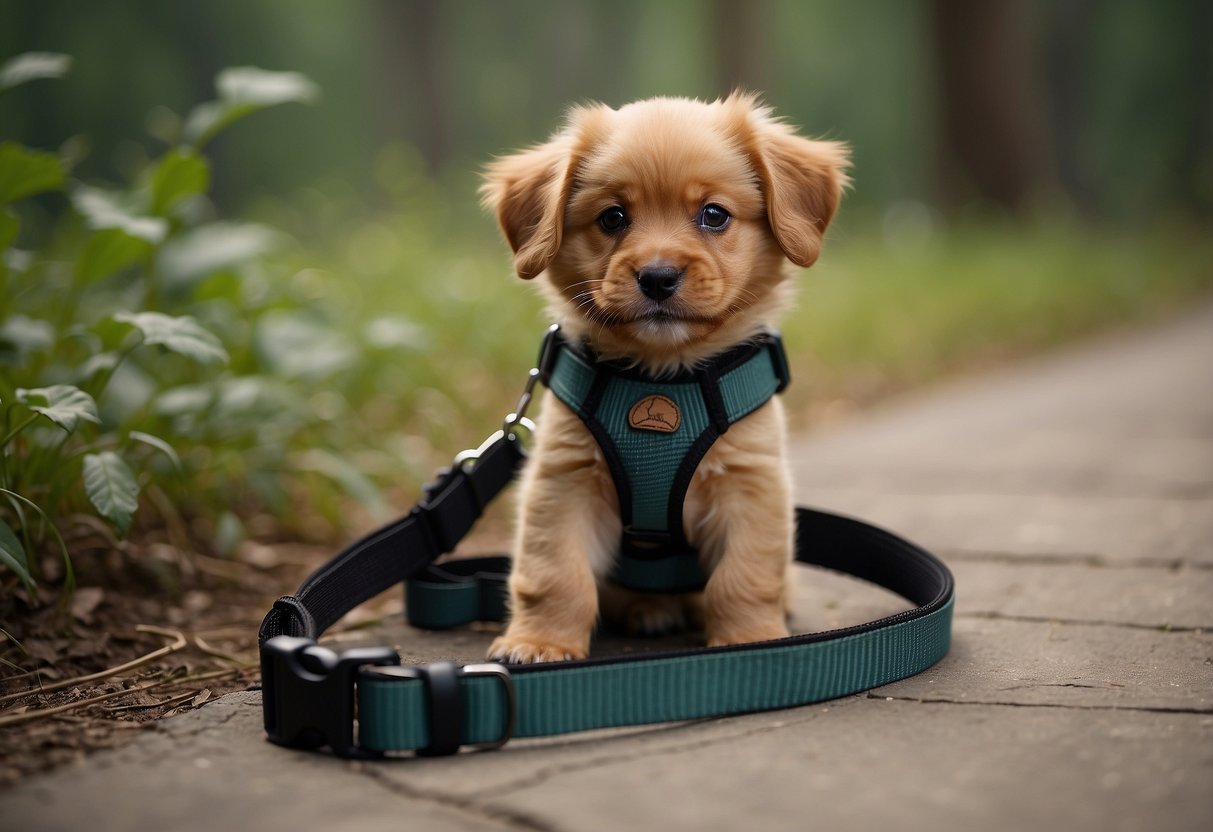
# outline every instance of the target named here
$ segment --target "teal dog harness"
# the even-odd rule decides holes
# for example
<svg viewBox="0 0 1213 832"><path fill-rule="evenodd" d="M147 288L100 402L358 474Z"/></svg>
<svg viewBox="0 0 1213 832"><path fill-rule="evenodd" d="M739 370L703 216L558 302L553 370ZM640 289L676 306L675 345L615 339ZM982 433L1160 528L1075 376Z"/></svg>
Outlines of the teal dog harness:
<svg viewBox="0 0 1213 832"><path fill-rule="evenodd" d="M543 343L539 365L541 381L588 427L604 455L618 495L623 530L619 556L612 579L628 588L652 592L682 592L702 589L706 581L695 550L685 538L682 506L696 468L712 445L731 425L758 409L789 383L788 365L779 335L767 333L719 354L696 368L658 377L619 362L597 360L588 346L569 343L554 326Z"/></svg>
<svg viewBox="0 0 1213 832"><path fill-rule="evenodd" d="M632 587L694 587L703 581L682 529L682 504L690 478L713 441L787 384L786 362L774 335L741 345L693 371L658 380L603 361L552 333L514 411L478 449L464 451L426 487L423 499L402 516L351 543L308 577L294 594L278 598L259 629L265 730L270 741L295 748L327 746L342 757L373 758L410 749L423 757L455 753L461 746L498 747L512 738L744 713L800 705L843 696L917 674L941 659L949 649L954 592L953 576L941 561L908 541L861 521L806 507L797 507L794 560L873 583L905 598L913 607L857 626L748 644L616 655L532 665L430 663L406 665L393 647L352 647L339 654L316 640L349 610L404 579L408 621L415 626L440 629L505 618L509 559L501 556L436 560L456 547L493 499L513 481L527 455L521 438L534 426L524 417L536 383L543 378L598 438L618 488L625 524L620 574Z"/></svg>

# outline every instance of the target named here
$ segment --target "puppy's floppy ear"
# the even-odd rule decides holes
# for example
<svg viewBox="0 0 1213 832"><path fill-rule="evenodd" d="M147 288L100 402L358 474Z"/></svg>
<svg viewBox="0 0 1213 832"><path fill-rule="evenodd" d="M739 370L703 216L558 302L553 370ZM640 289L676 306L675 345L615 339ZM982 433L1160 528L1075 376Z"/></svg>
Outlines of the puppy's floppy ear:
<svg viewBox="0 0 1213 832"><path fill-rule="evenodd" d="M563 222L563 209L567 196L570 149L572 144L570 137L560 134L549 142L494 161L485 171L481 192L483 204L495 212L500 226L515 256L515 268L520 277L528 280L543 272L560 247Z"/></svg>
<svg viewBox="0 0 1213 832"><path fill-rule="evenodd" d="M777 241L787 257L798 266L811 266L818 257L824 233L840 202L842 191L850 183L845 171L850 165L849 148L841 142L812 140L800 137L787 125L772 118L769 109L755 105L755 96L735 93L726 100L726 106L744 107L748 129L745 144L761 181L767 205L768 220Z"/></svg>
<svg viewBox="0 0 1213 832"><path fill-rule="evenodd" d="M570 114L567 127L548 142L496 160L486 168L480 192L484 206L495 212L502 231L515 254L515 269L522 279L531 279L545 270L558 251L562 240L564 212L572 187L578 162L592 141L593 126L607 107L575 108Z"/></svg>

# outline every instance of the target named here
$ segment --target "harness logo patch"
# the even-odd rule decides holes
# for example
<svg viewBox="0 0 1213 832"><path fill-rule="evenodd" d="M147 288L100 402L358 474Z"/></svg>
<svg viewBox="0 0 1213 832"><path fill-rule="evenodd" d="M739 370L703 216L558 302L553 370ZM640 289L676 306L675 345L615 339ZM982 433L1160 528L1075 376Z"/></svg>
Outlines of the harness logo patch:
<svg viewBox="0 0 1213 832"><path fill-rule="evenodd" d="M665 433L672 433L678 430L681 420L679 408L673 400L660 394L651 394L637 401L628 412L628 423L632 428Z"/></svg>

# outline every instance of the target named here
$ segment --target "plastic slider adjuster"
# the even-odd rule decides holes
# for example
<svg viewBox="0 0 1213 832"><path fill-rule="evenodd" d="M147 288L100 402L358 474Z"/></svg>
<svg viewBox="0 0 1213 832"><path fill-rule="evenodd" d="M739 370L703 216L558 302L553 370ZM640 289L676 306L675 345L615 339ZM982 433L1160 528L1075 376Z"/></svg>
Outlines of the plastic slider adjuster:
<svg viewBox="0 0 1213 832"><path fill-rule="evenodd" d="M539 353L537 357L535 368L538 372L537 376L539 381L546 386L549 384L552 371L554 367L562 338L559 324L551 324L548 329L542 341Z"/></svg>
<svg viewBox="0 0 1213 832"><path fill-rule="evenodd" d="M363 670L364 675L392 679L416 679L424 683L427 712L429 745L414 752L420 756L444 756L456 753L463 744L463 694L460 677L492 676L497 679L505 697L506 723L501 735L493 741L469 745L472 749L487 750L499 748L507 743L513 736L517 717L517 705L513 681L506 667L496 663L474 664L461 667L449 662L442 662L423 665L377 666Z"/></svg>
<svg viewBox="0 0 1213 832"><path fill-rule="evenodd" d="M767 347L777 379L776 394L782 393L791 382L790 367L781 337L777 332L768 333Z"/></svg>
<svg viewBox="0 0 1213 832"><path fill-rule="evenodd" d="M339 654L308 639L289 636L277 636L266 641L260 650L263 688L263 710L265 729L270 740L281 745L298 748L316 748L327 744L337 756L356 758L378 757L380 753L361 748L354 741L355 671L367 665L398 665L400 660L396 652L388 647L351 649Z"/></svg>

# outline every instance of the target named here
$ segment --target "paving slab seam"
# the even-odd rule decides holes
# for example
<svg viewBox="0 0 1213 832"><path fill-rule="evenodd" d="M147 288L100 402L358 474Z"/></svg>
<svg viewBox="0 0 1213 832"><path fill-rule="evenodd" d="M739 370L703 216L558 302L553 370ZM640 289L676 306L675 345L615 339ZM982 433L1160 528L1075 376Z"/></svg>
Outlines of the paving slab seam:
<svg viewBox="0 0 1213 832"><path fill-rule="evenodd" d="M1213 626L1173 626L1169 624L1148 624L1100 620L1067 619L1051 616L1035 616L1008 614L991 611L968 611L955 613L954 617L958 619L975 619L1063 625L1067 626L1110 627L1146 630L1162 634L1173 633L1184 633L1203 634L1213 630Z"/></svg>
<svg viewBox="0 0 1213 832"><path fill-rule="evenodd" d="M865 697L870 700L909 702L927 705L947 705L1032 708L1097 711L1120 711L1141 713L1174 714L1204 716L1213 715L1213 708L1153 707L1147 706L1099 705L1079 705L1060 703L1034 703L984 700L963 700L939 698L926 698L881 694L877 692L869 692Z"/></svg>
<svg viewBox="0 0 1213 832"><path fill-rule="evenodd" d="M796 719L783 719L739 731L731 732L725 736L707 738L656 749L649 748L633 752L604 754L580 762L566 763L543 767L523 777L504 783L481 794L487 797L503 796L542 786L548 781L557 776L600 768L641 759L646 760L679 755L739 741L807 723L816 719L820 713L839 706L846 701L859 701L859 695L831 701L824 703L825 708L814 708L812 713ZM740 725L747 715L692 721L684 724L688 729L723 722L735 722Z"/></svg>
<svg viewBox="0 0 1213 832"><path fill-rule="evenodd" d="M237 710L233 710L215 722L202 725L192 730L181 730L175 724L165 721L157 721L146 724L151 731L175 741L189 739L201 734L211 732L216 728L224 725L239 715ZM220 700L216 699L194 709L198 710L209 705L213 705Z"/></svg>
<svg viewBox="0 0 1213 832"><path fill-rule="evenodd" d="M955 486L932 488L930 481L912 489L882 488L881 496L893 499L936 498L1032 499L1079 500L1094 502L1148 501L1155 503L1174 503L1205 502L1213 500L1213 489L1202 485L1155 485L1151 491L1114 490L1096 480L1090 483L1076 483L1073 487L1057 488L1026 489L1018 486L997 490L972 486L962 482L959 488ZM862 492L869 490L865 486L843 485L835 488L835 493ZM800 477L794 477L796 483L809 487L817 483L807 478L803 484ZM959 477L949 475L948 480L955 482Z"/></svg>
<svg viewBox="0 0 1213 832"><path fill-rule="evenodd" d="M561 832L559 827L516 810L486 805L483 801L472 800L463 795L456 795L437 791L431 788L425 789L412 788L377 769L375 764L361 766L359 773L366 776L369 780L394 794L414 800L423 801L477 820L497 825L509 830L530 830L534 832Z"/></svg>
<svg viewBox="0 0 1213 832"><path fill-rule="evenodd" d="M1111 559L1098 554L1076 552L1051 554L1029 553L1019 553L1007 551L942 548L937 549L938 554L946 561L973 563L992 563L1009 565L1040 566L1085 566L1098 569L1152 569L1175 572L1187 569L1203 571L1213 571L1213 563L1188 560L1180 558L1164 559Z"/></svg>
<svg viewBox="0 0 1213 832"><path fill-rule="evenodd" d="M191 729L182 729L178 727L184 720L178 719L159 720L145 723L137 728L149 737L162 737L171 744L157 752L145 754L144 762L150 765L157 765L164 761L172 761L180 756L180 745L189 743L202 735L214 734L239 715L238 711L234 709L214 721L206 722ZM219 697L192 710L194 715L205 709L209 709L208 714L216 706L223 702L226 697ZM240 695L236 693L227 696Z"/></svg>

